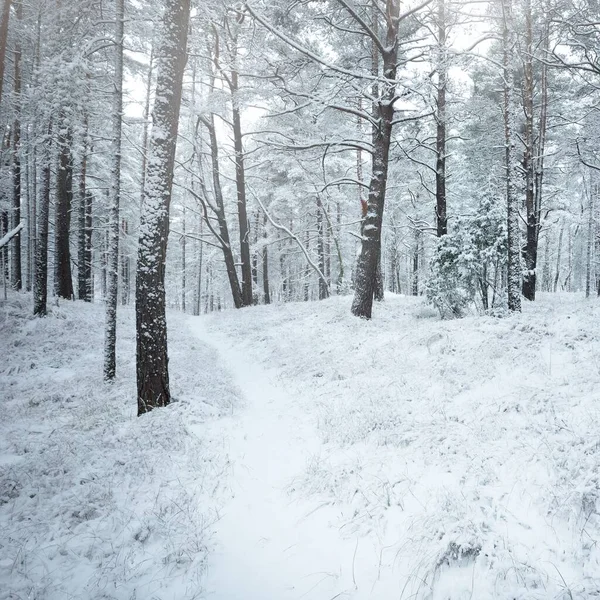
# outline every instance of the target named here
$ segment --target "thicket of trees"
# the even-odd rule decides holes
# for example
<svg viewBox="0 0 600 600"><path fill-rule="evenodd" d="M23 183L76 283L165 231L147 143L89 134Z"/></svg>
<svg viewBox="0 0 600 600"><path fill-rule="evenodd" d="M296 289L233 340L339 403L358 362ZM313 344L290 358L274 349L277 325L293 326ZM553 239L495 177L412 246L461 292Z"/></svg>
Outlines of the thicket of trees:
<svg viewBox="0 0 600 600"><path fill-rule="evenodd" d="M165 312L167 306L195 314L233 306L325 298L332 294L353 294L352 313L367 319L385 291L428 296L444 316L459 316L471 309L520 311L522 298L533 302L537 291L581 291L600 295L600 221L598 135L600 8L596 2L568 0L491 0L487 2L420 0L228 1L116 0L0 0L0 262L5 287L33 291L35 314L45 315L48 296L107 303L105 377L115 377L116 305L129 303L136 291L138 330L138 393L140 413L169 401Z"/></svg>

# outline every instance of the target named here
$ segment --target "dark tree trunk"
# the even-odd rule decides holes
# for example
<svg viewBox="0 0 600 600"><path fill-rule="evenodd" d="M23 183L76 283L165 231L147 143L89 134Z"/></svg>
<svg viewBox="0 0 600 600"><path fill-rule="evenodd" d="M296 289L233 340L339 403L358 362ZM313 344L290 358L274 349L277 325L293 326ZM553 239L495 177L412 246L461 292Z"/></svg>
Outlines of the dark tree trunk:
<svg viewBox="0 0 600 600"><path fill-rule="evenodd" d="M415 229L415 243L413 251L412 260L412 296L419 296L419 276L420 256L420 252L422 232L418 229Z"/></svg>
<svg viewBox="0 0 600 600"><path fill-rule="evenodd" d="M63 129L59 134L58 141L60 156L57 176L55 216L55 283L57 296L67 299L72 299L74 295L71 271L70 242L70 226L73 190L72 192L73 170L71 147L71 132L63 121Z"/></svg>
<svg viewBox="0 0 600 600"><path fill-rule="evenodd" d="M86 189L87 163L87 115L84 119L84 134L82 142L82 153L79 176L79 192L77 217L78 219L78 237L77 241L78 259L78 300L89 301L89 289L88 282L86 278L86 238L87 234L86 229L86 223L87 193Z"/></svg>
<svg viewBox="0 0 600 600"><path fill-rule="evenodd" d="M5 68L6 50L8 38L8 30L11 4L11 0L3 0L2 11L0 23L0 101L2 100L2 96L4 76Z"/></svg>
<svg viewBox="0 0 600 600"><path fill-rule="evenodd" d="M165 406L170 403L166 317L165 310L165 266L169 225L169 212L172 189L183 77L187 56L187 40L190 11L190 0L165 0L165 8L163 16L163 37L158 57L158 74L153 115L153 127L150 142L146 186L141 215L138 262L136 282L136 320L138 416L158 407Z"/></svg>
<svg viewBox="0 0 600 600"><path fill-rule="evenodd" d="M325 274L326 268L324 230L322 199L317 195L317 244L318 266L321 273ZM319 299L321 300L326 298L329 296L327 283L325 279L319 278Z"/></svg>
<svg viewBox="0 0 600 600"><path fill-rule="evenodd" d="M109 213L109 239L107 263L107 286L104 347L104 379L110 381L114 379L116 375L117 306L118 302L119 264L121 176L122 148L123 80L124 24L124 0L115 0L115 42L114 49L115 73L114 78L112 126L112 156Z"/></svg>
<svg viewBox="0 0 600 600"><path fill-rule="evenodd" d="M17 114L13 128L13 166L12 170L13 182L13 228L18 226L21 220L21 163L20 156L21 134L20 111L21 97L21 60L22 54L20 42L17 41L14 54L14 94L16 102L16 108ZM11 284L14 290L22 290L22 268L21 245L21 234L19 234L13 238L12 247L12 257ZM22 2L19 1L15 3L17 23L22 20Z"/></svg>
<svg viewBox="0 0 600 600"><path fill-rule="evenodd" d="M263 282L264 304L270 304L271 300L270 298L269 279L269 272L268 249L265 243L263 247L262 256L262 268ZM264 231L263 235L266 240L267 237L267 231L266 227L267 223L267 218L265 214L264 221Z"/></svg>
<svg viewBox="0 0 600 600"><path fill-rule="evenodd" d="M307 261L307 263L305 267L303 276L304 278L304 301L308 302L310 298L310 276L311 270L310 266ZM305 240L305 246L307 251L309 251L310 243L310 232L307 230Z"/></svg>
<svg viewBox="0 0 600 600"><path fill-rule="evenodd" d="M377 125L373 133L373 165L366 211L362 232L362 245L356 269L355 294L351 310L355 316L371 319L372 306L377 283L377 272L381 251L381 232L386 190L390 147L394 114L393 106L396 95L396 81L398 46L397 34L400 0L387 0L386 12L387 16L387 32L382 54L383 60L383 77L386 82L381 96L374 106Z"/></svg>
<svg viewBox="0 0 600 600"><path fill-rule="evenodd" d="M241 270L241 285L243 305L248 306L252 305L252 276L250 250L250 231L247 213L247 207L243 140L239 99L239 75L235 68L231 74L230 84L233 109L232 114L236 172L236 180L240 242ZM237 57L237 40L234 40L234 61Z"/></svg>
<svg viewBox="0 0 600 600"><path fill-rule="evenodd" d="M85 243L84 266L84 273L86 288L85 296L85 301L91 302L93 298L93 286L92 263L92 245L93 223L92 211L93 207L93 195L89 190L86 194L85 213Z"/></svg>
<svg viewBox="0 0 600 600"><path fill-rule="evenodd" d="M533 49L531 1L525 0L525 35L524 70L523 104L525 119L525 130L523 168L525 175L526 241L523 254L525 266L522 285L522 294L529 301L535 301L539 222L539 214L537 210L535 199L535 173L533 124L534 120L533 83Z"/></svg>
<svg viewBox="0 0 600 600"><path fill-rule="evenodd" d="M245 306L243 295L243 291L240 286L232 248L226 215L220 177L220 165L218 153L218 143L216 133L214 115L211 115L210 120L203 120L209 132L214 196L216 205L213 207L213 211L216 215L219 228L219 232L216 236L221 246L233 300L235 308L240 308ZM205 206L205 221L208 227L212 228Z"/></svg>
<svg viewBox="0 0 600 600"><path fill-rule="evenodd" d="M437 236L441 237L447 234L446 169L446 103L447 71L446 34L445 0L438 0L438 12L437 16L438 22L438 61L437 72L438 76L437 89L437 109L436 120L437 124L436 141L436 208Z"/></svg>
<svg viewBox="0 0 600 600"><path fill-rule="evenodd" d="M120 293L121 295L121 304L124 306L130 304L131 275L130 257L127 251L127 244L121 242L120 249L121 275ZM127 219L122 219L121 224L121 230L122 242L125 242L129 236L129 225ZM183 289L185 290L185 280ZM185 303L184 305L184 313L185 311Z"/></svg>
<svg viewBox="0 0 600 600"><path fill-rule="evenodd" d="M521 312L521 295L522 287L520 235L519 226L519 209L517 184L518 172L515 143L516 139L514 73L516 57L516 38L514 30L514 22L512 10L512 0L502 0L503 24L503 64L504 86L504 119L506 154L505 163L506 175L508 259L507 278L508 307L510 311Z"/></svg>
<svg viewBox="0 0 600 600"><path fill-rule="evenodd" d="M46 151L44 157L44 166L42 171L41 184L40 204L36 253L35 257L34 298L34 315L43 316L47 314L47 290L48 268L48 241L50 198L50 189L51 177L50 156L51 134L48 130L48 137L46 141Z"/></svg>

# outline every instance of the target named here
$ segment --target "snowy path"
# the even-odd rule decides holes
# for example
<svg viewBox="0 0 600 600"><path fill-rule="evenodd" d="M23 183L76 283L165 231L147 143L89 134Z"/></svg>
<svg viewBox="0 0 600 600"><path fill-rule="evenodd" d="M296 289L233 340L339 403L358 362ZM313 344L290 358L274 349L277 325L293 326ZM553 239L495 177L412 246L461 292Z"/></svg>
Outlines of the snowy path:
<svg viewBox="0 0 600 600"><path fill-rule="evenodd" d="M232 347L230 340L206 332L203 321L197 318L191 321L194 333L204 342L216 348L225 366L233 375L246 401L239 413L226 421L224 434L227 438L233 464L232 483L232 498L223 510L222 517L217 524L217 549L210 560L205 584L206 596L212 600L280 600L306 598L313 600L350 597L353 588L352 571L355 547L351 541L340 539L337 531L329 526L334 509L294 500L287 490L294 477L302 472L310 458L319 452L320 443L315 427L310 418L274 380L274 374L249 361L243 352Z"/></svg>

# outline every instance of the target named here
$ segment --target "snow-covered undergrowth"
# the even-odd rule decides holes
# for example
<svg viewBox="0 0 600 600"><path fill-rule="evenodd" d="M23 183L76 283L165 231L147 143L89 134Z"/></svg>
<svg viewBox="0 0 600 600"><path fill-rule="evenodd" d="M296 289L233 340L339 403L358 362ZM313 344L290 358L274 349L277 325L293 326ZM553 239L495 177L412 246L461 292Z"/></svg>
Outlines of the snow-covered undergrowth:
<svg viewBox="0 0 600 600"><path fill-rule="evenodd" d="M229 469L223 440L211 434L215 421L232 410L238 393L227 374L221 369L213 352L190 335L185 318L172 314L169 319L171 385L175 403L138 419L136 415L134 314L131 309L119 309L118 338L118 378L112 386L102 381L103 306L67 303L52 307L48 318L38 319L31 317L31 296L13 294L0 308L0 599L75 599L182 599L199 597L213 528Z"/></svg>
<svg viewBox="0 0 600 600"><path fill-rule="evenodd" d="M351 564L340 564L340 572L351 570L352 588L339 595L344 598L424 598L432 600L586 599L600 596L600 302L573 295L542 296L537 303L525 305L523 314L505 318L479 317L443 322L417 299L390 296L377 308L372 322L349 316L349 298L335 298L325 302L254 308L217 315L209 323L264 364L280 372L281 383L314 420L323 443L302 472L293 477L288 488L292 498L312 498L317 506L335 506L338 517L330 524L357 547Z"/></svg>

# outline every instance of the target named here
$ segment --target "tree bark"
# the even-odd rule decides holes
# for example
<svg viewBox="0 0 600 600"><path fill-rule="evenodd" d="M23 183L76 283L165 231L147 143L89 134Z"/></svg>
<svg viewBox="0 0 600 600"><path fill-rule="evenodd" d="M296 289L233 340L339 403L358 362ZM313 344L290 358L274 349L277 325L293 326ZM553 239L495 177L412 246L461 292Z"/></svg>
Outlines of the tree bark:
<svg viewBox="0 0 600 600"><path fill-rule="evenodd" d="M21 134L20 112L21 98L21 64L22 52L20 42L17 41L14 54L14 95L17 115L13 127L13 160L12 167L13 189L13 228L19 225L21 218L21 162L20 158ZM13 239L12 250L11 284L14 289L20 291L22 287L21 235L19 234ZM19 0L15 5L17 22L22 21L22 2Z"/></svg>
<svg viewBox="0 0 600 600"><path fill-rule="evenodd" d="M523 104L525 119L525 126L523 168L525 175L525 193L526 227L527 232L523 255L525 266L525 271L523 276L522 293L525 298L531 301L535 300L539 221L539 213L536 206L535 195L534 131L533 133L534 113L533 86L533 48L531 0L525 0L525 41L524 68Z"/></svg>
<svg viewBox="0 0 600 600"><path fill-rule="evenodd" d="M45 316L47 313L47 290L48 268L48 240L50 197L51 169L50 164L51 132L49 127L47 138L45 142L44 165L42 171L40 205L36 251L35 260L35 267L34 288L33 292L34 300L34 315L39 316Z"/></svg>
<svg viewBox="0 0 600 600"><path fill-rule="evenodd" d="M239 75L236 62L238 57L237 38L237 33L233 40L233 67L229 81L232 100L232 119L235 157L239 231L240 241L241 273L241 286L243 306L251 306L253 298L252 287L252 276L250 246L250 230L247 209L246 186L242 128L241 123L241 114L239 96Z"/></svg>
<svg viewBox="0 0 600 600"><path fill-rule="evenodd" d="M109 208L109 239L107 263L107 288L104 346L104 380L111 381L116 377L116 336L119 271L119 251L120 223L119 210L121 190L122 122L123 104L123 55L124 33L124 0L115 0L115 66L113 98L112 131L112 151L111 182Z"/></svg>
<svg viewBox="0 0 600 600"><path fill-rule="evenodd" d="M71 271L70 240L70 227L73 189L72 191L73 171L72 156L71 152L72 136L71 131L63 116L61 126L62 128L58 135L59 157L56 190L55 225L55 283L57 296L66 299L72 299L74 294Z"/></svg>
<svg viewBox="0 0 600 600"><path fill-rule="evenodd" d="M232 248L226 215L220 177L220 165L214 115L211 115L210 120L204 119L203 121L209 132L209 136L211 152L211 159L213 183L213 188L215 199L215 206L213 209L216 215L219 228L219 232L217 238L221 246L233 300L235 308L240 308L245 305L243 295L243 291L240 286ZM205 221L210 229L211 226L205 206Z"/></svg>
<svg viewBox="0 0 600 600"><path fill-rule="evenodd" d="M88 194L86 189L87 165L87 139L88 135L87 128L88 121L87 114L84 118L84 133L82 141L82 152L79 176L79 199L77 216L78 218L78 240L77 244L78 252L78 299L86 302L90 302L90 286L87 279L86 250L87 235L86 226Z"/></svg>
<svg viewBox="0 0 600 600"><path fill-rule="evenodd" d="M446 169L446 99L447 77L446 28L445 0L438 0L438 12L437 16L438 24L438 59L437 72L438 76L437 89L436 140L436 209L437 237L441 237L447 234Z"/></svg>
<svg viewBox="0 0 600 600"><path fill-rule="evenodd" d="M262 252L262 267L263 283L264 303L269 305L271 301L270 297L269 274L268 249L265 243ZM264 220L264 230L263 237L266 239L268 235L267 230L267 217L265 213Z"/></svg>
<svg viewBox="0 0 600 600"><path fill-rule="evenodd" d="M377 126L373 133L373 165L366 211L362 233L361 251L357 262L355 288L355 294L351 309L352 314L359 317L370 319L372 314L372 307L377 281L377 272L381 251L381 232L386 190L390 147L393 124L394 110L393 104L395 99L398 46L397 38L400 0L386 0L387 30L383 54L383 74L385 85L381 95L374 105Z"/></svg>
<svg viewBox="0 0 600 600"><path fill-rule="evenodd" d="M158 407L165 406L170 402L166 316L165 311L165 266L169 224L169 213L172 189L183 77L187 56L187 40L190 16L190 0L165 0L165 9L163 17L163 37L157 61L158 69L152 131L149 147L149 156L144 199L141 214L138 261L136 283L136 327L138 416Z"/></svg>
<svg viewBox="0 0 600 600"><path fill-rule="evenodd" d="M504 110L506 170L508 253L507 290L508 296L508 310L515 312L521 312L521 263L518 190L517 184L518 176L518 168L516 158L515 140L516 136L515 127L514 68L516 56L515 47L516 45L511 0L502 0L503 20L503 64L504 86Z"/></svg>
<svg viewBox="0 0 600 600"><path fill-rule="evenodd" d="M8 29L10 16L11 0L4 0L3 3L0 24L0 101L2 100L2 96L4 76L5 68L6 50L8 38Z"/></svg>

